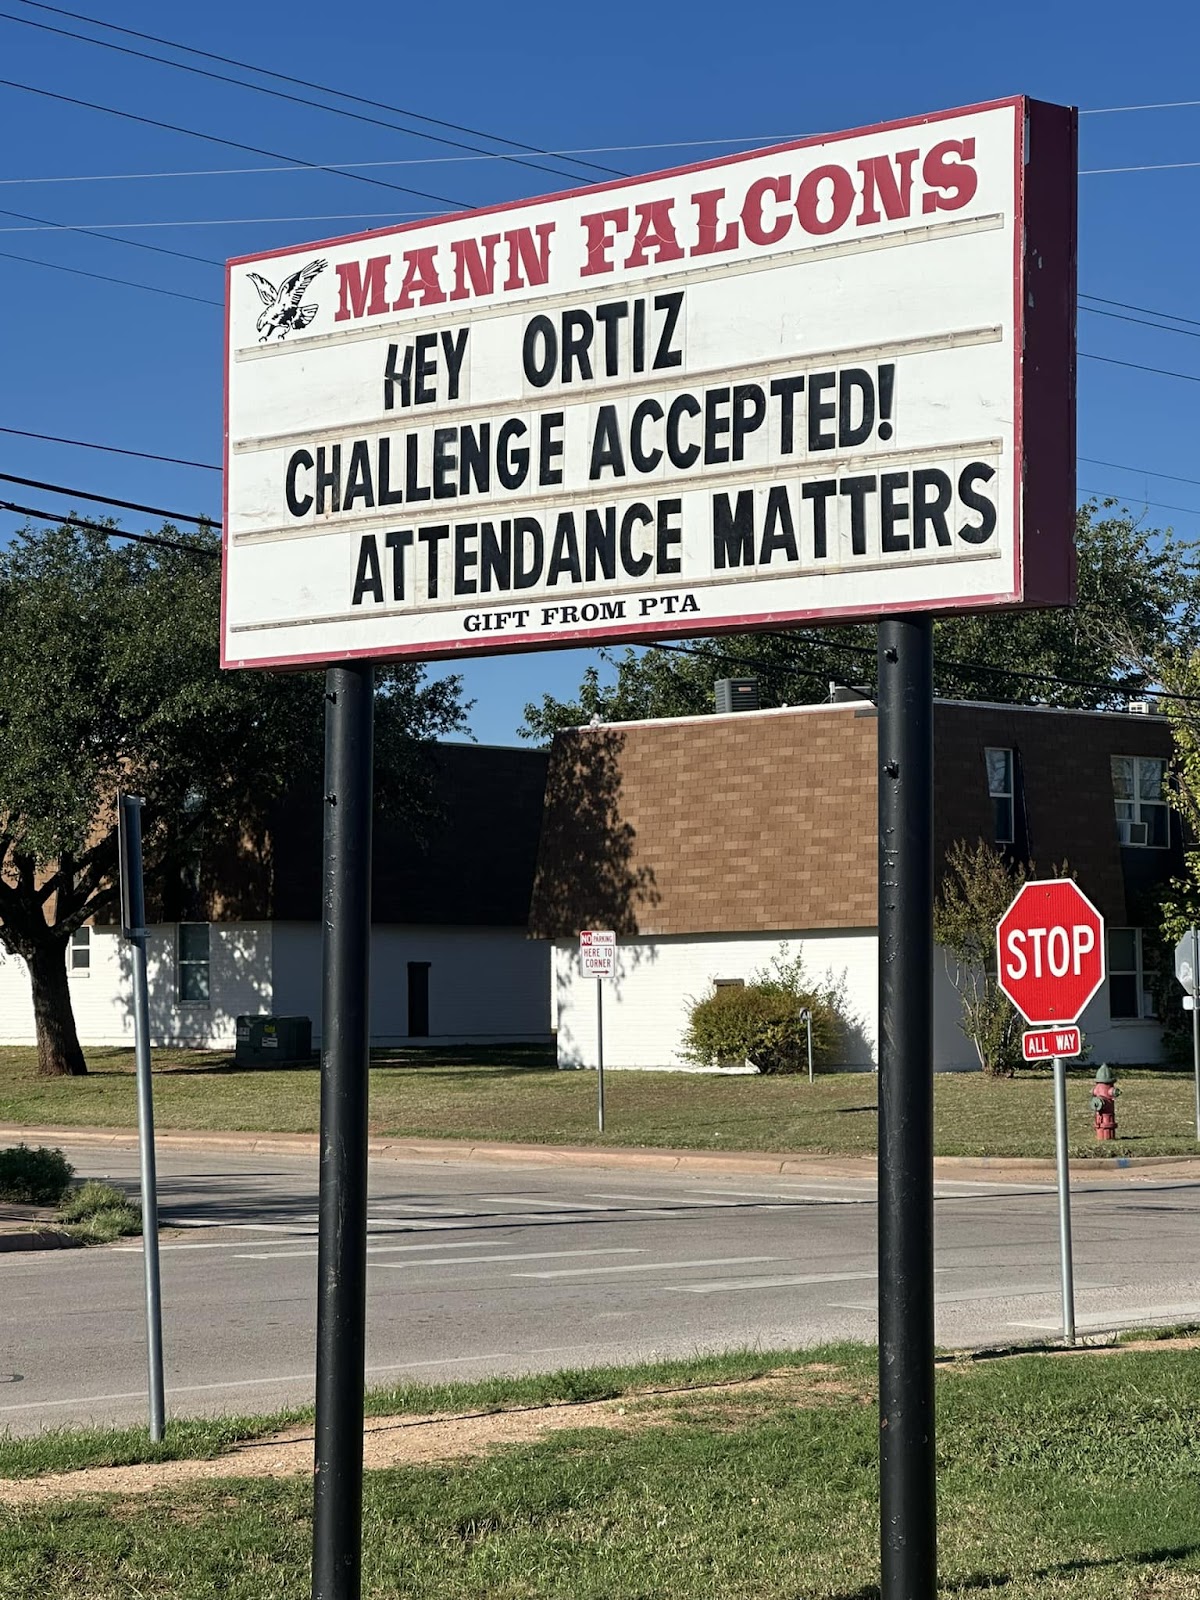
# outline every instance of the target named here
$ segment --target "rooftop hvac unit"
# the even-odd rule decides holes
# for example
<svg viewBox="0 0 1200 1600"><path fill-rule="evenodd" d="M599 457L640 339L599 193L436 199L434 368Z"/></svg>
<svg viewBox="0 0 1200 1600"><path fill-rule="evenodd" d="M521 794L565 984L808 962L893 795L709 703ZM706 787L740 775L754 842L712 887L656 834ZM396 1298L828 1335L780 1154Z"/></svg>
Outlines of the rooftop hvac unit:
<svg viewBox="0 0 1200 1600"><path fill-rule="evenodd" d="M751 678L717 680L715 684L716 713L722 714L759 709L759 689L757 679Z"/></svg>

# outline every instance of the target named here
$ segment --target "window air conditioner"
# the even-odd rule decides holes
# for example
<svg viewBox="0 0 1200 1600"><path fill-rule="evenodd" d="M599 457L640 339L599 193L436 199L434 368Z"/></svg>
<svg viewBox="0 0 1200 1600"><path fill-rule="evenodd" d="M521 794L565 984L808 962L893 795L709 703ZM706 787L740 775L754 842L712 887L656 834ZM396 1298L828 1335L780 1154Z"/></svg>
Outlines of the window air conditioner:
<svg viewBox="0 0 1200 1600"><path fill-rule="evenodd" d="M1117 819L1118 840L1121 845L1138 846L1146 846L1148 841L1148 823L1125 819Z"/></svg>

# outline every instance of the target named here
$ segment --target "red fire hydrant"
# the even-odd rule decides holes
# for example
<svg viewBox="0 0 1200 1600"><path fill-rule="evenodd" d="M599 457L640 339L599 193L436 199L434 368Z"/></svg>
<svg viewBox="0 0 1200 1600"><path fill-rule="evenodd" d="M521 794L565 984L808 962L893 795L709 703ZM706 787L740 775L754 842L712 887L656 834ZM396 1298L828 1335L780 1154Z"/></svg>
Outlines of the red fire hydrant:
<svg viewBox="0 0 1200 1600"><path fill-rule="evenodd" d="M1106 1064L1101 1064L1097 1070L1091 1103L1095 1116L1096 1137L1098 1141L1107 1141L1115 1139L1117 1124L1115 1110L1115 1099L1118 1093L1112 1069Z"/></svg>

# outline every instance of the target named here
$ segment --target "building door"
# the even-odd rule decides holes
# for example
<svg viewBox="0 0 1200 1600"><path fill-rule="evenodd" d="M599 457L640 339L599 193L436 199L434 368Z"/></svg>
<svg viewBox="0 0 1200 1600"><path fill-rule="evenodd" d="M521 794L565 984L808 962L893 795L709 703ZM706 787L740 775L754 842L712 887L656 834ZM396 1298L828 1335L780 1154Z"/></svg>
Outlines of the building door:
<svg viewBox="0 0 1200 1600"><path fill-rule="evenodd" d="M429 962L409 962L407 966L408 984L408 1025L407 1032L409 1037L429 1037Z"/></svg>

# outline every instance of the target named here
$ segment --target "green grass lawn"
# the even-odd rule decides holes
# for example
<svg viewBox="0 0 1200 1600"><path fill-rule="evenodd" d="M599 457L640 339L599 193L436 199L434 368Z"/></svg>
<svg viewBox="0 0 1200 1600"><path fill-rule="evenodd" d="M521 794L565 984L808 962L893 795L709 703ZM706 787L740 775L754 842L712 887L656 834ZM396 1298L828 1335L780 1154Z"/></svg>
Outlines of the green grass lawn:
<svg viewBox="0 0 1200 1600"><path fill-rule="evenodd" d="M596 1081L594 1073L558 1071L546 1050L520 1047L506 1050L376 1052L370 1079L371 1128L379 1136L869 1155L875 1148L877 1083L872 1074L829 1074L810 1086L806 1077L725 1077L695 1074L615 1072L606 1075L606 1135L596 1132ZM315 1132L319 1126L319 1072L315 1069L236 1070L227 1055L164 1049L154 1055L156 1124L160 1130L244 1129L265 1132ZM936 1150L941 1155L1053 1157L1053 1105L1049 1069L1030 1069L1012 1080L991 1081L978 1074L939 1074L935 1080ZM39 1079L32 1048L0 1048L0 1121L29 1126L133 1127L136 1115L132 1051L92 1048L86 1079ZM1121 1070L1117 1142L1097 1144L1090 1109L1092 1070L1078 1067L1067 1074L1072 1156L1077 1157L1196 1154L1192 1076L1187 1071Z"/></svg>
<svg viewBox="0 0 1200 1600"><path fill-rule="evenodd" d="M877 1430L873 1350L839 1347L806 1355L757 1359L761 1367L820 1361L837 1365L822 1392L805 1392L802 1370L793 1386L630 1398L623 1426L579 1428L476 1459L369 1473L364 1494L364 1595L367 1600L838 1600L871 1600L878 1592ZM942 1594L1026 1600L1196 1600L1200 1587L1200 1351L1141 1350L1116 1355L1046 1354L951 1365L938 1374L939 1542ZM5 1600L211 1600L304 1600L309 1591L311 1481L305 1476L280 1480L219 1479L173 1486L147 1496L117 1494L0 1511L0 1596ZM447 1404L472 1404L460 1389Z"/></svg>

